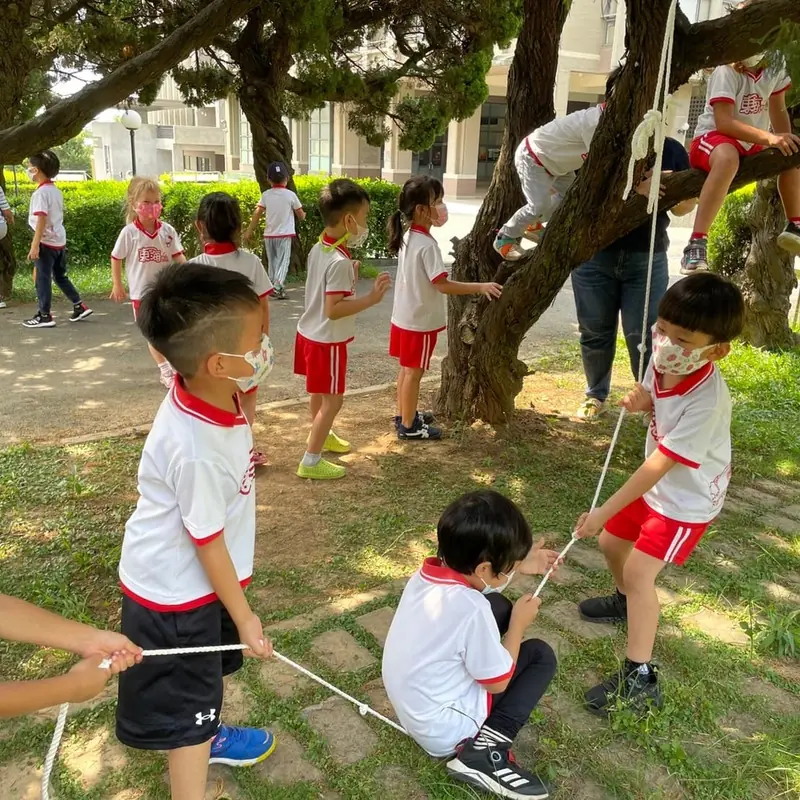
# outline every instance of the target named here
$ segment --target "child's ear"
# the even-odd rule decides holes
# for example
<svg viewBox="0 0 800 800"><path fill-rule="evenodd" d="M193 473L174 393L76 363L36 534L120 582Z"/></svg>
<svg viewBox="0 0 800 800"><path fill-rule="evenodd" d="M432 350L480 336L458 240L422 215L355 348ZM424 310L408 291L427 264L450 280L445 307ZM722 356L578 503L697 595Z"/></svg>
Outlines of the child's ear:
<svg viewBox="0 0 800 800"><path fill-rule="evenodd" d="M475 567L473 574L487 582L495 577L495 575L490 562L486 561L487 562L482 562Z"/></svg>
<svg viewBox="0 0 800 800"><path fill-rule="evenodd" d="M206 368L210 376L219 378L220 377L225 377L226 372L222 354L216 353L209 356L206 361Z"/></svg>
<svg viewBox="0 0 800 800"><path fill-rule="evenodd" d="M731 348L731 344L727 342L716 344L707 356L708 360L712 362L720 360L730 354Z"/></svg>
<svg viewBox="0 0 800 800"><path fill-rule="evenodd" d="M203 239L205 236L205 229L203 224L199 220L195 220L194 224L200 238Z"/></svg>

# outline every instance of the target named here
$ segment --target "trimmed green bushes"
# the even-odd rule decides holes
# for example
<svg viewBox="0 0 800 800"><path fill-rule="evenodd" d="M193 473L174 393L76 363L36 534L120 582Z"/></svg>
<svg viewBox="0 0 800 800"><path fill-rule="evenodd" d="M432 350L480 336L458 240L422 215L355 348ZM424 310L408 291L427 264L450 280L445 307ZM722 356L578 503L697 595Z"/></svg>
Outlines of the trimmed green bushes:
<svg viewBox="0 0 800 800"><path fill-rule="evenodd" d="M726 199L709 232L709 262L713 270L726 277L730 278L742 271L751 245L751 233L748 224L748 216L757 184L750 184L730 194Z"/></svg>

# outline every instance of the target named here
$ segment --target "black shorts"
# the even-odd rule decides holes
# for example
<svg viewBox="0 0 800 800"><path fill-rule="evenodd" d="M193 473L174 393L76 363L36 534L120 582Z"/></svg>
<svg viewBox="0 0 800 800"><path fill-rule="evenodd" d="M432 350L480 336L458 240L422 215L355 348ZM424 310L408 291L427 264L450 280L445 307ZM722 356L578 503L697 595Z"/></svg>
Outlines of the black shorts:
<svg viewBox="0 0 800 800"><path fill-rule="evenodd" d="M116 724L116 736L124 745L144 750L169 750L201 744L214 737L219 725L223 696L223 676L234 673L242 667L243 657L241 650L200 655L182 655L145 658L142 663L120 674ZM218 600L193 610L180 612L159 612L151 610L123 595L121 631L142 649L158 649L235 644L240 642L237 630L225 607Z"/></svg>

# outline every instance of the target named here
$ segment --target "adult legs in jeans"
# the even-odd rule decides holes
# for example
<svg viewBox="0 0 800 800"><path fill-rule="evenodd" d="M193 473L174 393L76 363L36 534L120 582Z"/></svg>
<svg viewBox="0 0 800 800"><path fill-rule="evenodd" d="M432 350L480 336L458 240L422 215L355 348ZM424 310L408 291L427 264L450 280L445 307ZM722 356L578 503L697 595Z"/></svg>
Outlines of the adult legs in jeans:
<svg viewBox="0 0 800 800"><path fill-rule="evenodd" d="M35 263L37 272L36 281L36 289L40 313L50 316L52 299L52 286L50 282L54 281L59 288L75 306L82 301L79 294L67 275L66 248L53 248L46 245L40 245L40 254Z"/></svg>

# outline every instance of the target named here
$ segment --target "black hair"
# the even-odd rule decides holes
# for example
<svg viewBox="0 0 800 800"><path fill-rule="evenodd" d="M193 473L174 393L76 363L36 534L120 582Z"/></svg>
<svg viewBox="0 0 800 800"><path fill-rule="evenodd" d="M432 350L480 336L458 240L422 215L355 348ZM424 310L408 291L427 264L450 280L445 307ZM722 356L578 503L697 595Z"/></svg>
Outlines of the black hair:
<svg viewBox="0 0 800 800"><path fill-rule="evenodd" d="M405 182L398 196L398 210L389 218L387 226L389 236L388 249L391 253L398 254L403 245L403 238L405 230L404 222L412 219L416 206L420 205L429 206L444 196L443 184L437 178L427 175L416 175Z"/></svg>
<svg viewBox="0 0 800 800"><path fill-rule="evenodd" d="M319 207L324 224L331 227L337 225L345 214L355 212L365 203L370 203L369 193L361 186L349 179L342 178L333 180L320 192Z"/></svg>
<svg viewBox="0 0 800 800"><path fill-rule="evenodd" d="M440 518L437 529L438 547L438 556L448 567L462 574L471 574L482 562L489 562L495 575L511 570L516 562L525 558L531 549L533 542L531 530L522 512L513 501L493 490L480 490L465 494L450 504Z"/></svg>
<svg viewBox="0 0 800 800"><path fill-rule="evenodd" d="M197 220L203 224L209 237L215 242L228 242L238 245L238 236L242 223L241 209L238 200L225 192L218 191L207 194L202 198L198 209Z"/></svg>
<svg viewBox="0 0 800 800"><path fill-rule="evenodd" d="M60 168L60 161L57 155L51 150L46 150L36 153L28 158L30 165L40 170L47 178L51 179L58 175Z"/></svg>
<svg viewBox="0 0 800 800"><path fill-rule="evenodd" d="M661 299L658 310L659 318L690 331L698 331L711 337L714 343L728 343L741 334L744 325L745 311L744 301L740 290L728 280L714 273L708 272L700 272L689 276L675 283Z"/></svg>
<svg viewBox="0 0 800 800"><path fill-rule="evenodd" d="M244 317L248 311L261 309L260 301L249 279L241 273L189 261L183 264L173 264L161 270L143 296L137 315L137 323L148 342L163 355L180 375L188 377L195 375L200 364L215 352L235 352L241 338Z"/></svg>
<svg viewBox="0 0 800 800"><path fill-rule="evenodd" d="M609 74L607 78L605 92L605 97L606 101L610 100L613 94L616 82L617 81L622 70L622 65L617 65Z"/></svg>

